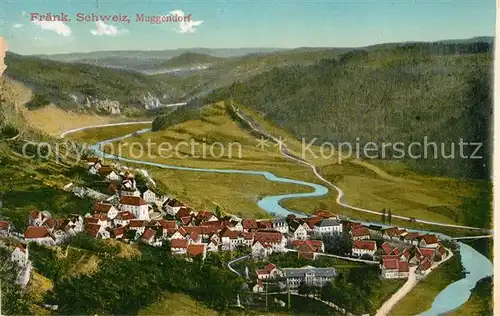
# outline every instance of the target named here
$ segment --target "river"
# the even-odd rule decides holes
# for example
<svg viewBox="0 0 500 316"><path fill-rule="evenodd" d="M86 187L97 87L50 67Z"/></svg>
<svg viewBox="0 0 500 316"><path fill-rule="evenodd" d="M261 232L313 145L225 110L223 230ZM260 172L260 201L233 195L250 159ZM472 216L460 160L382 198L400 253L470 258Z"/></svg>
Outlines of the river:
<svg viewBox="0 0 500 316"><path fill-rule="evenodd" d="M117 159L124 162L139 164L162 168L187 171L233 174L243 174L261 176L265 177L269 181L294 184L311 187L312 191L307 193L298 193L265 197L257 202L258 206L267 212L278 217L285 216L292 214L302 217L306 214L285 208L279 203L286 199L322 196L328 194L328 188L322 185L286 178L279 177L267 171L260 171L229 169L212 169L184 167L138 160L122 157L118 157L101 151L101 145L102 145L152 131L148 128L140 131L100 142L91 147L97 154L109 159ZM418 316L435 316L452 311L459 307L467 301L471 295L470 291L480 279L489 276L493 275L493 265L486 257L468 245L459 241L462 264L469 273L464 278L449 285L437 295L430 309ZM433 233L443 238L448 239L452 237L439 233ZM423 233L432 233L434 232L423 231L408 229L408 231L417 231ZM373 224L380 225L380 223L374 223ZM432 277L432 273L428 276Z"/></svg>

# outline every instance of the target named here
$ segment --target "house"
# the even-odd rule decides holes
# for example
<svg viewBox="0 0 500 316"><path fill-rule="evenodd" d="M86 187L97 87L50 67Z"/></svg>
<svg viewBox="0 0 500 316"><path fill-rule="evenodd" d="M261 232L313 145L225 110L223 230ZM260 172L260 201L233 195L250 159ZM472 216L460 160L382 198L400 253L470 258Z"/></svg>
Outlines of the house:
<svg viewBox="0 0 500 316"><path fill-rule="evenodd" d="M213 222L218 221L218 219L214 214L213 212L207 211L200 211L196 216L196 220L202 222Z"/></svg>
<svg viewBox="0 0 500 316"><path fill-rule="evenodd" d="M20 267L24 267L28 265L29 258L28 257L28 245L19 244L14 250L11 254L11 261L15 263Z"/></svg>
<svg viewBox="0 0 500 316"><path fill-rule="evenodd" d="M109 181L121 181L121 179L120 175L119 175L114 171L112 171L106 175L105 179Z"/></svg>
<svg viewBox="0 0 500 316"><path fill-rule="evenodd" d="M396 227L391 227L386 229L382 232L382 236L387 239L396 240L400 239L399 238L399 229Z"/></svg>
<svg viewBox="0 0 500 316"><path fill-rule="evenodd" d="M154 244L155 237L157 232L155 230L151 229L146 229L142 235L141 236L141 241L147 244L152 245Z"/></svg>
<svg viewBox="0 0 500 316"><path fill-rule="evenodd" d="M421 239L419 245L422 247L435 248L439 247L439 242L436 236L432 234L428 234L421 236Z"/></svg>
<svg viewBox="0 0 500 316"><path fill-rule="evenodd" d="M324 252L324 243L320 240L312 240L308 239L306 240L294 240L292 243L293 248L297 249L298 251L298 256L304 258L314 260L316 257L317 253Z"/></svg>
<svg viewBox="0 0 500 316"><path fill-rule="evenodd" d="M55 238L49 231L46 227L42 226L28 226L25 232L24 233L24 237L26 242L34 242L42 245L51 246L55 245Z"/></svg>
<svg viewBox="0 0 500 316"><path fill-rule="evenodd" d="M167 214L174 216L176 215L179 210L185 205L176 199L167 199L163 205L163 207Z"/></svg>
<svg viewBox="0 0 500 316"><path fill-rule="evenodd" d="M0 221L0 236L5 236L9 235L10 231L10 225L8 221Z"/></svg>
<svg viewBox="0 0 500 316"><path fill-rule="evenodd" d="M370 239L370 233L367 227L360 227L360 228L352 229L351 231L351 235L353 240L361 240Z"/></svg>
<svg viewBox="0 0 500 316"><path fill-rule="evenodd" d="M307 239L308 236L306 228L300 223L298 222L299 221L291 220L287 226L289 230L292 239L295 240L303 240Z"/></svg>
<svg viewBox="0 0 500 316"><path fill-rule="evenodd" d="M144 220L135 219L130 221L128 225L128 229L133 230L137 231L137 235L142 235L146 229L146 224Z"/></svg>
<svg viewBox="0 0 500 316"><path fill-rule="evenodd" d="M256 270L257 279L261 280L270 279L274 279L274 278L282 276L282 274L281 270L277 269L275 265L271 263L269 263L265 268Z"/></svg>
<svg viewBox="0 0 500 316"><path fill-rule="evenodd" d="M436 250L436 254L438 262L439 261L445 259L448 255L448 251L441 245L440 244Z"/></svg>
<svg viewBox="0 0 500 316"><path fill-rule="evenodd" d="M125 212L123 211L128 211L132 213L138 219L145 220L149 220L149 207L146 201L139 197L135 196L124 196L120 198L120 211Z"/></svg>
<svg viewBox="0 0 500 316"><path fill-rule="evenodd" d="M431 271L431 267L432 265L431 261L427 258L425 258L418 266L416 270L416 273L421 275L425 275Z"/></svg>
<svg viewBox="0 0 500 316"><path fill-rule="evenodd" d="M397 258L383 258L380 266L381 270L381 274L382 278L387 279L403 278L407 278L409 274L409 264L405 261L401 261Z"/></svg>
<svg viewBox="0 0 500 316"><path fill-rule="evenodd" d="M321 287L331 282L336 275L336 271L334 267L326 268L317 268L310 266L299 268L283 268L283 277L285 280L285 286L291 289L297 289L303 281L307 286Z"/></svg>
<svg viewBox="0 0 500 316"><path fill-rule="evenodd" d="M118 211L112 204L104 203L98 202L100 203L95 203L92 208L92 212L95 214L99 214L101 213L107 216L108 219L113 220L118 215Z"/></svg>
<svg viewBox="0 0 500 316"><path fill-rule="evenodd" d="M207 246L207 250L208 252L217 251L219 250L219 243L216 239L212 238L208 244Z"/></svg>
<svg viewBox="0 0 500 316"><path fill-rule="evenodd" d="M189 244L186 251L189 256L191 257L195 257L200 256L203 261L206 257L207 248L206 250L206 244L202 243L198 243L200 244Z"/></svg>
<svg viewBox="0 0 500 316"><path fill-rule="evenodd" d="M119 226L126 226L129 224L130 220L136 219L135 215L132 212L128 211L122 211L118 213L114 220L114 223Z"/></svg>
<svg viewBox="0 0 500 316"><path fill-rule="evenodd" d="M361 257L361 256L365 255L369 255L373 257L377 249L377 246L375 241L369 240L362 240L358 239L353 242L352 249L352 255Z"/></svg>
<svg viewBox="0 0 500 316"><path fill-rule="evenodd" d="M50 212L44 211L32 210L34 211L31 211L28 219L30 227L31 226L40 226L47 220L51 218Z"/></svg>
<svg viewBox="0 0 500 316"><path fill-rule="evenodd" d="M287 222L286 218L276 218L271 221L272 225L272 228L284 234L288 232L289 230L289 226Z"/></svg>
<svg viewBox="0 0 500 316"><path fill-rule="evenodd" d="M94 162L96 163L89 163L88 166L88 172L93 175L97 175L99 170L102 166L102 163L99 161Z"/></svg>
<svg viewBox="0 0 500 316"><path fill-rule="evenodd" d="M381 246L382 250L384 251L385 255L391 255L389 254L393 253L393 248L388 244L390 243L384 242Z"/></svg>
<svg viewBox="0 0 500 316"><path fill-rule="evenodd" d="M221 250L235 250L239 243L238 236L239 238L239 232L230 230L226 227L220 231L219 236L221 240Z"/></svg>
<svg viewBox="0 0 500 316"><path fill-rule="evenodd" d="M272 226L272 221L268 220L259 220L258 222L257 220L258 229L265 230L271 230L273 225Z"/></svg>
<svg viewBox="0 0 500 316"><path fill-rule="evenodd" d="M402 238L404 242L408 243L408 244L417 246L419 244L420 234L417 232L409 232Z"/></svg>
<svg viewBox="0 0 500 316"><path fill-rule="evenodd" d="M258 225L256 220L254 219L243 219L242 222L243 229L246 231L254 231L258 230Z"/></svg>
<svg viewBox="0 0 500 316"><path fill-rule="evenodd" d="M98 224L92 223L87 223L85 226L85 230L91 237L96 238L107 239L111 237L110 233L105 226L102 226Z"/></svg>
<svg viewBox="0 0 500 316"><path fill-rule="evenodd" d="M149 189L143 193L143 199L147 202L151 204L156 202L156 194L152 191Z"/></svg>
<svg viewBox="0 0 500 316"><path fill-rule="evenodd" d="M118 239L122 239L124 236L125 231L125 227L123 226L120 227L110 228L108 230L110 233L110 237L113 238Z"/></svg>
<svg viewBox="0 0 500 316"><path fill-rule="evenodd" d="M258 230L258 231L254 233L254 240L258 240L266 244L268 244L272 246L273 252L282 252L286 251L286 246L287 240L283 234L277 231L271 230Z"/></svg>
<svg viewBox="0 0 500 316"><path fill-rule="evenodd" d="M272 245L269 244L259 240L255 240L252 246L252 256L256 258L264 258L272 254L273 250Z"/></svg>
<svg viewBox="0 0 500 316"><path fill-rule="evenodd" d="M169 242L171 242L171 252L174 254L186 254L188 245L188 240L186 239L173 239Z"/></svg>
<svg viewBox="0 0 500 316"><path fill-rule="evenodd" d="M313 230L315 235L318 236L331 236L337 234L341 234L343 230L342 227L342 223L339 222L335 219L323 219L323 220L315 225Z"/></svg>

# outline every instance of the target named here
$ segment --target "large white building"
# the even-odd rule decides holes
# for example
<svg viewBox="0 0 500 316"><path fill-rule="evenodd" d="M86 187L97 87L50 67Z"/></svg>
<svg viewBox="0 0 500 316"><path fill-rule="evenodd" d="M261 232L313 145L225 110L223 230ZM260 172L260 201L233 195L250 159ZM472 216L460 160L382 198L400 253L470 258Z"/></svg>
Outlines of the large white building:
<svg viewBox="0 0 500 316"><path fill-rule="evenodd" d="M314 226L314 234L317 236L331 236L337 234L341 234L343 231L342 223L334 219L325 219L320 222Z"/></svg>
<svg viewBox="0 0 500 316"><path fill-rule="evenodd" d="M123 212L129 211L134 215L136 219L143 220L149 220L149 208L148 204L145 200L140 197L134 196L122 196L120 199L120 211Z"/></svg>
<svg viewBox="0 0 500 316"><path fill-rule="evenodd" d="M317 268L310 266L306 266L301 268L282 268L283 276L286 280L282 286L285 287L287 286L291 289L295 289L299 287L302 282L309 286L321 287L325 285L331 281L336 275L336 271L334 267L324 268Z"/></svg>

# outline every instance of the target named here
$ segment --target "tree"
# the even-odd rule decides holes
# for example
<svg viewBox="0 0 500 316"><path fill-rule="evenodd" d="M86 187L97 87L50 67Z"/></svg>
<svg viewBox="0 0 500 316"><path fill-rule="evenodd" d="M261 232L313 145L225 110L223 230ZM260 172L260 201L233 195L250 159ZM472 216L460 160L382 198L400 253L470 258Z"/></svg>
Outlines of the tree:
<svg viewBox="0 0 500 316"><path fill-rule="evenodd" d="M298 289L298 293L302 295L309 295L311 292L311 288L303 281L302 281L299 286Z"/></svg>
<svg viewBox="0 0 500 316"><path fill-rule="evenodd" d="M382 210L382 216L381 214L382 223L385 223L386 217L386 212L385 208L383 209Z"/></svg>
<svg viewBox="0 0 500 316"><path fill-rule="evenodd" d="M220 207L219 205L216 205L214 212L217 218L221 218L221 214Z"/></svg>
<svg viewBox="0 0 500 316"><path fill-rule="evenodd" d="M392 213L390 208L388 211L388 223L391 224L392 217Z"/></svg>

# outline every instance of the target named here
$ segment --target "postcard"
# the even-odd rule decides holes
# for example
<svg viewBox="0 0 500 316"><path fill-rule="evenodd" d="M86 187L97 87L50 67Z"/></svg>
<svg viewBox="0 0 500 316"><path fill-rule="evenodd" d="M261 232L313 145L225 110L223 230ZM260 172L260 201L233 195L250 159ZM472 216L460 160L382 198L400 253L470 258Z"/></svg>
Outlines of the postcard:
<svg viewBox="0 0 500 316"><path fill-rule="evenodd" d="M493 109L495 4L493 0L479 1L214 1L92 0L42 1L17 0L0 3L0 310L0 315L371 315L382 316L493 315Z"/></svg>

